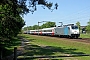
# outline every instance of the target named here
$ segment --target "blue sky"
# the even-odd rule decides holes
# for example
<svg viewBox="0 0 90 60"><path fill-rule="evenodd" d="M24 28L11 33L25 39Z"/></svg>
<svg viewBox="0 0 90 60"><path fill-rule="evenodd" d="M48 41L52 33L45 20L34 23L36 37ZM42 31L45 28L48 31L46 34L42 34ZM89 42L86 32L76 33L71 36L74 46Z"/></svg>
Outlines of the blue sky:
<svg viewBox="0 0 90 60"><path fill-rule="evenodd" d="M46 0L54 3L56 3L57 2L59 6L57 10L54 10L52 13L49 9L48 10L46 6L44 10L41 6L37 6L37 12L36 10L33 14L31 13L26 14L28 15L24 15L24 18L23 18L26 23L25 27L26 26L30 26L37 25L39 20L39 22L44 21L49 21L56 22L57 27L59 25L61 24L57 22L64 22L62 23L66 25L67 24L76 24L77 21L79 21L82 26L87 25L88 20L89 22L90 16L90 0ZM41 26L43 23L40 23Z"/></svg>

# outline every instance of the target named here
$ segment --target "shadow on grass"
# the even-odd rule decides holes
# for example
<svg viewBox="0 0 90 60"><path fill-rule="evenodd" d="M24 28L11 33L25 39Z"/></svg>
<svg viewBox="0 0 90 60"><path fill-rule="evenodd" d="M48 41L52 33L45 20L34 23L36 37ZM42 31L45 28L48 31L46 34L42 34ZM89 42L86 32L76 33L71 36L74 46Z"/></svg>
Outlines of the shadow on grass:
<svg viewBox="0 0 90 60"><path fill-rule="evenodd" d="M12 51L5 48L3 48L2 51L2 56L3 58L7 56L9 56L14 53Z"/></svg>
<svg viewBox="0 0 90 60"><path fill-rule="evenodd" d="M2 57L5 57L10 55L13 54L14 48L14 47L19 46L21 45L21 41L19 37L14 37L16 38L13 38L8 41L6 40L4 43L4 45L3 43L1 47L0 45L0 49L2 52Z"/></svg>
<svg viewBox="0 0 90 60"><path fill-rule="evenodd" d="M78 49L71 48L67 49L59 47L49 46L42 46L34 45L30 45L26 47L25 46L26 50L29 50L24 54L27 55L31 56L36 55L51 55L56 53L60 53L71 54L85 54L82 52L74 52Z"/></svg>
<svg viewBox="0 0 90 60"><path fill-rule="evenodd" d="M11 39L11 42L10 40L6 46L5 44L5 47L10 48L14 47L15 46L20 46L21 44L21 39L20 41L19 37Z"/></svg>
<svg viewBox="0 0 90 60"><path fill-rule="evenodd" d="M61 54L86 54L82 52L74 52L78 49L70 48L68 49L60 47L48 46L43 46L33 45L29 45L25 47L26 51L22 56L32 56L29 58L25 58L25 59L36 59L40 57L36 57L32 58L34 57L33 56L48 56L54 55L58 53L59 57ZM23 60L22 58L21 60Z"/></svg>

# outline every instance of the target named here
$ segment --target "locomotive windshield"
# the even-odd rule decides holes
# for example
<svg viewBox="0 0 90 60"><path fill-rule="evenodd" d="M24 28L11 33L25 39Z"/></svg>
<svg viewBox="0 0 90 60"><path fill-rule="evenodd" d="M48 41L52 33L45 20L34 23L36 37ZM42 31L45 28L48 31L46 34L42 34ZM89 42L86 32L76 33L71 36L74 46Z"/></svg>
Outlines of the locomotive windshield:
<svg viewBox="0 0 90 60"><path fill-rule="evenodd" d="M78 27L76 26L72 26L72 29L78 29Z"/></svg>

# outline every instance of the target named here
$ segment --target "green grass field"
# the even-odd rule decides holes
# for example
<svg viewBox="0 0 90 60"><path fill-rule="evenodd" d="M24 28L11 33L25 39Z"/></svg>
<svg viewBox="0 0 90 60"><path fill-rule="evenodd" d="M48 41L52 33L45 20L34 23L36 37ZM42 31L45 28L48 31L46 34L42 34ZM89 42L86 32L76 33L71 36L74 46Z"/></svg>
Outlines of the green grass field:
<svg viewBox="0 0 90 60"><path fill-rule="evenodd" d="M25 55L29 56L27 55L32 56L50 56L55 55L56 56L66 54L90 54L90 44L88 43L73 41L69 40L65 40L57 38L49 37L42 36L38 36L32 35L22 34L21 36L25 38L30 41L30 44L32 44L25 48L27 48L28 49L25 54ZM75 60L89 60L90 58L90 56L82 56L84 57L79 56L77 57L71 57L61 58L63 57L57 59L67 60L68 59L73 60L77 59ZM80 38L89 38L90 37L89 33L88 35L86 34L81 34Z"/></svg>
<svg viewBox="0 0 90 60"><path fill-rule="evenodd" d="M80 37L83 38L90 38L90 34L80 34Z"/></svg>

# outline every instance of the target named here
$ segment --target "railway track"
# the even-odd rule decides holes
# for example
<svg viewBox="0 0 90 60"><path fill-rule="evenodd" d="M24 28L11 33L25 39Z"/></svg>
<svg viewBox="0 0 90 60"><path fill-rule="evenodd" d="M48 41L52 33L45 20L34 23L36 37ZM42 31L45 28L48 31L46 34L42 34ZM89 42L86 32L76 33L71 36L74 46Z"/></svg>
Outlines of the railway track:
<svg viewBox="0 0 90 60"><path fill-rule="evenodd" d="M86 43L90 43L90 38L79 38L77 39L73 38L75 39L65 38L59 38L61 39L73 41L83 42Z"/></svg>
<svg viewBox="0 0 90 60"><path fill-rule="evenodd" d="M63 38L59 38L61 39L73 41L83 42L86 43L90 43L90 38L81 38L75 39Z"/></svg>
<svg viewBox="0 0 90 60"><path fill-rule="evenodd" d="M72 40L81 42L90 43L90 38L80 38L76 39L72 39Z"/></svg>
<svg viewBox="0 0 90 60"><path fill-rule="evenodd" d="M39 35L39 37L46 38L47 37L47 38L51 38L51 39L70 40L70 41L78 41L78 42L90 43L90 38L78 38L78 39L71 39L71 38L60 38L61 37L41 36ZM34 35L34 36L38 36L38 35ZM32 35L33 36L33 35Z"/></svg>

